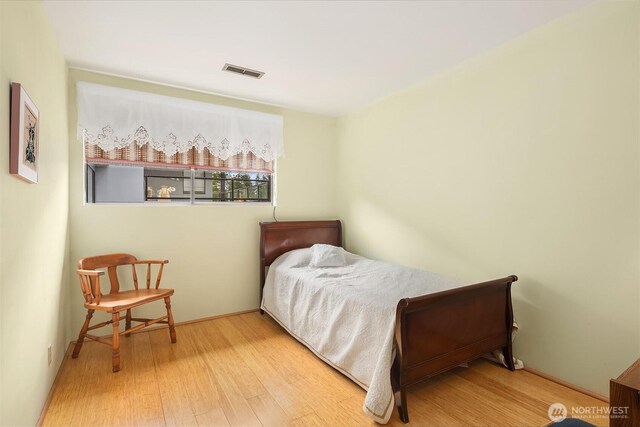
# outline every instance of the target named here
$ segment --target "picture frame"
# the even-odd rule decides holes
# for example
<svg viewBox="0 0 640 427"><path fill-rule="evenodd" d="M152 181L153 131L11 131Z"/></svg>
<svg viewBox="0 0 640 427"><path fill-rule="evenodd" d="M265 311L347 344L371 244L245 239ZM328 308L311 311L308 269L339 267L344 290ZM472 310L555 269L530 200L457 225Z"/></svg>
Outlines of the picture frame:
<svg viewBox="0 0 640 427"><path fill-rule="evenodd" d="M18 83L11 83L10 142L10 174L30 183L38 183L39 152L39 111L35 104L31 99L22 85Z"/></svg>
<svg viewBox="0 0 640 427"><path fill-rule="evenodd" d="M205 179L195 179L196 178L205 178L205 172L197 170L194 172L194 180L195 194L205 194ZM183 194L191 194L191 179L185 179L183 182ZM191 178L191 171L183 171L183 176L186 178Z"/></svg>

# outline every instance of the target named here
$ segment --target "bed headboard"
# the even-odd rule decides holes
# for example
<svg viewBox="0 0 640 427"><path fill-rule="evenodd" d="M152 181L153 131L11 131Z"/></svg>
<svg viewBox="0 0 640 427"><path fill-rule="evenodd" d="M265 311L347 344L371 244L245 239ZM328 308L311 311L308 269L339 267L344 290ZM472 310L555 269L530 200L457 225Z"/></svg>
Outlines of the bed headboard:
<svg viewBox="0 0 640 427"><path fill-rule="evenodd" d="M265 268L269 266L277 257L291 250L310 247L314 244L318 243L329 244L342 247L342 228L340 220L328 220L324 221L299 221L265 222L260 222L260 281L261 297L265 279Z"/></svg>

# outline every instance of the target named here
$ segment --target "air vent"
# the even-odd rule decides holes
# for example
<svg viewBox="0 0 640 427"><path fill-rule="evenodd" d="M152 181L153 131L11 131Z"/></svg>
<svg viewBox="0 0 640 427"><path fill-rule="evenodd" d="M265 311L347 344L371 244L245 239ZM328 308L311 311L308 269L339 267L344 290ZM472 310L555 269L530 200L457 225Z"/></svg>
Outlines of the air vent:
<svg viewBox="0 0 640 427"><path fill-rule="evenodd" d="M239 66L233 65L226 63L222 70L251 77L260 79L265 73L260 71L254 70Z"/></svg>

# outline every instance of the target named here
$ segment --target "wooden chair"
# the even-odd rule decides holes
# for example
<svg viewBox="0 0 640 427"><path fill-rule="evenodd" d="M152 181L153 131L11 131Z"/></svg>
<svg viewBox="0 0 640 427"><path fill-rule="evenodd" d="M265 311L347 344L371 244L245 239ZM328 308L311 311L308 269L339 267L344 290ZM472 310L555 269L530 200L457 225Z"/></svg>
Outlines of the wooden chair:
<svg viewBox="0 0 640 427"><path fill-rule="evenodd" d="M113 350L112 363L112 369L115 373L120 370L120 335L128 336L133 332L157 323L168 324L171 342L176 344L176 336L170 300L175 290L166 288L159 288L164 266L169 260L138 260L133 255L118 253L85 258L80 260L77 265L81 288L85 301L84 305L88 312L72 354L72 358L77 358L80 352L85 338L97 341L104 344L111 345ZM138 318L131 317L131 309L160 299L164 299L167 315L156 319ZM131 265L134 285L134 290L121 291L117 274L117 267ZM88 334L88 331L108 325L113 324L113 335L111 340ZM104 311L112 315L113 319L90 326L91 318L96 310ZM146 279L146 289L139 289L136 265L147 264ZM107 268L111 291L107 294L102 294L100 284L100 277L106 273L98 269ZM151 281L152 265L159 265L155 283L155 288L151 289ZM125 331L119 332L120 314L126 310L125 325ZM131 328L131 322L141 322L136 326Z"/></svg>

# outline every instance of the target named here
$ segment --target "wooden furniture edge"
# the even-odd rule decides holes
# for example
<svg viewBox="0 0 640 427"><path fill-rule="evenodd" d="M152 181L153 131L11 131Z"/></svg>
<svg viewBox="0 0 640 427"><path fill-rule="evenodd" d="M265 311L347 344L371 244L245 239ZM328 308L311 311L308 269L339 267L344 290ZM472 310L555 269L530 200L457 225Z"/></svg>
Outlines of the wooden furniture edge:
<svg viewBox="0 0 640 427"><path fill-rule="evenodd" d="M610 399L609 410L609 427L637 427L640 416L640 359L637 359L621 374L617 378L609 380L609 393Z"/></svg>
<svg viewBox="0 0 640 427"><path fill-rule="evenodd" d="M605 396L566 381L554 376L532 368L525 366L523 370L532 374L548 380L573 390L578 392L589 396L606 403L610 403L610 399Z"/></svg>
<svg viewBox="0 0 640 427"><path fill-rule="evenodd" d="M513 319L511 296L511 284L518 280L517 276L511 275L506 277L415 297L402 299L397 303L394 339L396 352L391 372L391 382L400 419L405 423L409 422L406 388L493 351L499 350L503 352L507 366L511 371L515 370L513 359L511 338ZM473 340L444 342L431 346L409 345L410 340L415 342L416 331L422 333L424 325L432 325L437 335L447 335L456 330L464 330L469 321L472 313L478 325L484 325L473 336ZM476 305L480 303L489 310L483 313L468 312L470 302ZM443 307L447 313L444 328L437 320L441 318ZM413 338L407 337L411 330Z"/></svg>
<svg viewBox="0 0 640 427"><path fill-rule="evenodd" d="M612 379L620 384L631 387L637 387L636 383L632 381L629 381L629 376L636 376L631 373L635 371L640 372L640 358L634 362L623 372L616 378Z"/></svg>

